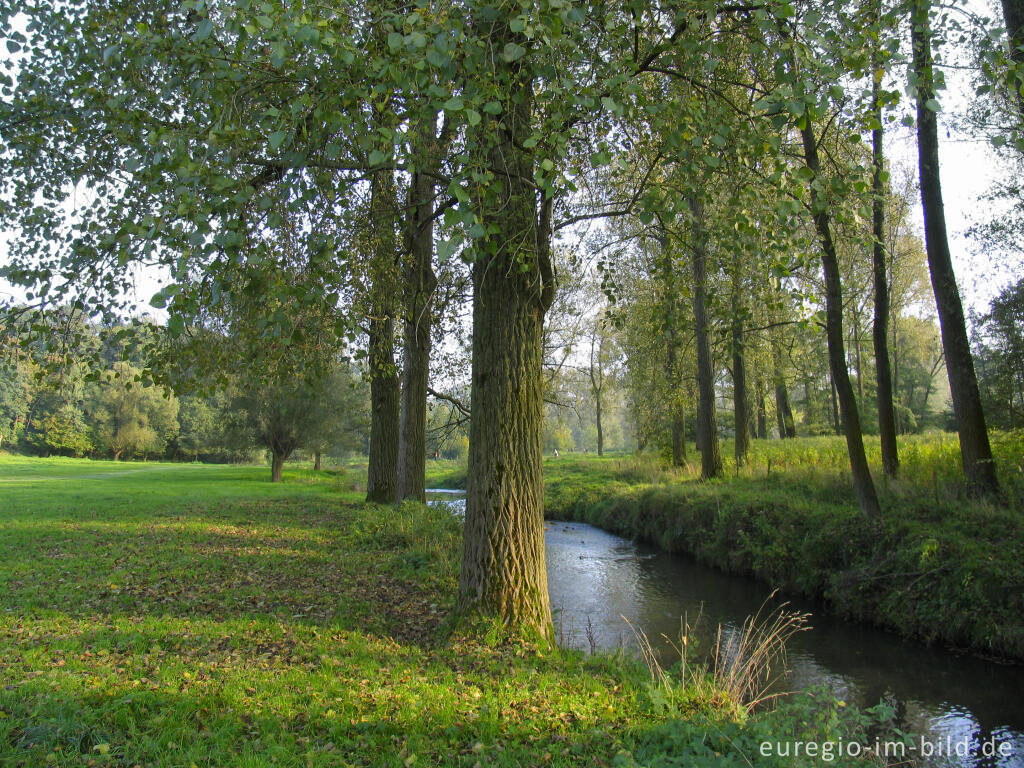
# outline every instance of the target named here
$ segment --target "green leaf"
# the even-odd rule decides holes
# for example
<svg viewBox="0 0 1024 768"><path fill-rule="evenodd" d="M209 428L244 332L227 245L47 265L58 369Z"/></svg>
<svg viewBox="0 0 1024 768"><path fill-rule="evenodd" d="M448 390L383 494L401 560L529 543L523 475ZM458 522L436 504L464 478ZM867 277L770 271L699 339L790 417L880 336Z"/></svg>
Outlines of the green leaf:
<svg viewBox="0 0 1024 768"><path fill-rule="evenodd" d="M279 130L272 133L268 138L271 149L276 150L280 147L285 140L287 136L286 132L282 130Z"/></svg>
<svg viewBox="0 0 1024 768"><path fill-rule="evenodd" d="M924 105L926 109L934 112L938 112L941 108L940 103L936 99L932 98L927 100Z"/></svg>
<svg viewBox="0 0 1024 768"><path fill-rule="evenodd" d="M444 103L443 110L455 112L460 111L464 108L464 102L462 98L458 96L454 96Z"/></svg>
<svg viewBox="0 0 1024 768"><path fill-rule="evenodd" d="M201 42L209 38L213 30L213 23L208 19L204 19L199 24L192 38L194 42Z"/></svg>
<svg viewBox="0 0 1024 768"><path fill-rule="evenodd" d="M481 115L475 110L471 109L467 109L466 114L467 120L470 126L474 126L478 125L481 121Z"/></svg>
<svg viewBox="0 0 1024 768"><path fill-rule="evenodd" d="M502 109L501 104L496 101L489 101L482 107L483 111L489 114L493 115L497 115L501 113Z"/></svg>
<svg viewBox="0 0 1024 768"><path fill-rule="evenodd" d="M379 150L373 150L370 154L368 159L370 166L376 166L380 165L384 161L386 157L385 153Z"/></svg>
<svg viewBox="0 0 1024 768"><path fill-rule="evenodd" d="M274 22L269 16L265 15L259 15L256 20L259 24L266 29L270 29L274 26Z"/></svg>
<svg viewBox="0 0 1024 768"><path fill-rule="evenodd" d="M389 49L393 51L399 50L404 44L404 36L397 32L390 32L387 40Z"/></svg>
<svg viewBox="0 0 1024 768"><path fill-rule="evenodd" d="M502 55L505 62L510 63L518 60L524 56L527 50L524 47L512 42L508 42L504 47Z"/></svg>

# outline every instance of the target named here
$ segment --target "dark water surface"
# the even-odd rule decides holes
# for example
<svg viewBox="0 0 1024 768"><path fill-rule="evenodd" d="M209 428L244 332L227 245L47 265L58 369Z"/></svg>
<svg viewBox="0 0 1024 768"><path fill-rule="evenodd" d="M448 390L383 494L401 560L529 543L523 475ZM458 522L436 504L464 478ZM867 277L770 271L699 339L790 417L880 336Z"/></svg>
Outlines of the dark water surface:
<svg viewBox="0 0 1024 768"><path fill-rule="evenodd" d="M811 613L810 630L796 634L788 644L789 677L782 684L790 690L827 685L843 699L863 707L875 705L883 698L895 707L902 726L932 743L934 750L952 748L954 755L927 761L932 765L1024 767L1024 667L1002 665L922 645L874 628L829 617L818 606L794 601L790 608ZM682 617L698 627L690 634L707 650L719 625L726 633L737 630L748 616L757 613L772 591L766 585L748 578L724 574L683 555L671 554L618 537L586 524L549 521L546 525L549 589L558 635L565 646L608 649L636 646L633 626L643 632L668 663L679 659L668 640L678 643ZM427 492L433 499L455 505L465 504L457 494ZM998 754L988 759L981 754L986 743Z"/></svg>

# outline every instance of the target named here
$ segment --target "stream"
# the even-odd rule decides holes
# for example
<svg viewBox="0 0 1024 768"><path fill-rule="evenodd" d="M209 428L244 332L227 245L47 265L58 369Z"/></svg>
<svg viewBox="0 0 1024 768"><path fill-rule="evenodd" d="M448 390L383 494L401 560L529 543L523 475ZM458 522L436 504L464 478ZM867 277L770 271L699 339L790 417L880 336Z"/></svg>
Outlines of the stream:
<svg viewBox="0 0 1024 768"><path fill-rule="evenodd" d="M787 609L810 613L810 629L796 634L787 645L788 674L780 685L789 691L827 685L840 698L868 708L883 699L896 709L899 727L917 734L916 744L930 743L934 756L924 762L932 766L1024 768L1024 667L1003 665L921 644L869 626L832 617L810 602L792 601ZM736 630L770 598L770 587L752 579L723 573L687 557L638 544L586 524L548 521L546 527L548 581L556 631L560 644L585 650L636 647L635 629L642 631L667 666L679 657L672 644L678 645L683 616L692 626L689 635L707 651L720 624L725 634ZM428 490L430 503L447 502L457 514L464 508L464 492Z"/></svg>

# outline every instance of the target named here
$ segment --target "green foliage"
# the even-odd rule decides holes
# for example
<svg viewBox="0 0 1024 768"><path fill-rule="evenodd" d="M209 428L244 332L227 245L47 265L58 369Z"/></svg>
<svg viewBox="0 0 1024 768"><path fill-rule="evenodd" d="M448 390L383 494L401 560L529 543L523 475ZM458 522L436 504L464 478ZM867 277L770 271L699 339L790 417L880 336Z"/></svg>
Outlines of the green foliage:
<svg viewBox="0 0 1024 768"><path fill-rule="evenodd" d="M163 454L169 442L175 438L179 429L178 416L180 403L171 393L153 385L145 386L141 383L141 373L129 363L122 362L106 373L102 385L94 385L89 407L94 427L94 441L97 449L116 458L130 458L158 456Z"/></svg>
<svg viewBox="0 0 1024 768"><path fill-rule="evenodd" d="M37 431L36 436L45 452L59 455L82 456L86 454L92 449L93 445L82 411L73 404L62 404L42 418Z"/></svg>

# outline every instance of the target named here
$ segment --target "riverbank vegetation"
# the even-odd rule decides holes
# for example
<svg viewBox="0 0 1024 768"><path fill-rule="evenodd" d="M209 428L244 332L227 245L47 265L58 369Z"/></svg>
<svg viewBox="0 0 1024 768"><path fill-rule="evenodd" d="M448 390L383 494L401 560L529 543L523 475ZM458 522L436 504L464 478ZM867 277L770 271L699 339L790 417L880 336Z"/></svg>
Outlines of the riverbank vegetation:
<svg viewBox="0 0 1024 768"><path fill-rule="evenodd" d="M282 483L271 484L262 468L0 458L2 563L0 569L0 763L9 766L207 765L294 766L656 765L683 755L724 764L792 765L792 759L759 756L761 740L862 738L864 720L827 694L799 694L751 714L698 669L686 686L670 675L655 681L639 661L627 657L544 650L512 639L489 643L450 631L462 525L446 511L411 502L396 506L365 505L347 473L286 469Z"/></svg>
<svg viewBox="0 0 1024 768"><path fill-rule="evenodd" d="M956 436L938 434L902 440L900 478L881 484L882 515L870 522L858 515L856 500L845 471L845 446L837 438L808 438L753 443L749 461L738 471L733 465L722 479L700 481L698 466L675 468L654 457L564 456L546 461L546 513L550 518L586 521L622 535L655 543L669 551L684 552L724 570L752 575L792 593L821 599L836 613L884 626L901 633L987 655L1024 660L1024 566L1018 557L1024 546L1024 524L1019 503L1024 496L1024 433L993 433L992 443L999 474L1014 501L1007 507L970 498L963 487ZM880 460L877 451L868 454L877 471Z"/></svg>

